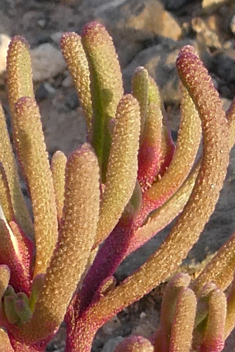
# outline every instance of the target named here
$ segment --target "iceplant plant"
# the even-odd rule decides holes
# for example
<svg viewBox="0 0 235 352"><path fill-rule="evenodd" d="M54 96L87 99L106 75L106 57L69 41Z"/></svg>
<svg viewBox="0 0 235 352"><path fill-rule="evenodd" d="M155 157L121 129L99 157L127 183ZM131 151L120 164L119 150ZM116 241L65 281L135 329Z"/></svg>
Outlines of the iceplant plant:
<svg viewBox="0 0 235 352"><path fill-rule="evenodd" d="M63 319L67 327L66 352L90 351L96 331L114 315L143 296L174 273L198 238L213 211L223 184L229 159L229 152L235 140L235 100L226 114L222 108L222 103L204 66L192 46L186 46L180 51L176 64L182 87L181 118L177 141L174 146L157 85L142 66L133 73L131 94L124 95L120 67L111 38L104 27L95 21L84 26L81 36L74 33L65 33L61 40L62 51L75 84L87 123L87 141L67 158L60 150L54 154L50 162L46 150L38 106L34 97L29 49L25 39L17 36L12 39L8 52L7 65L7 84L14 146L22 173L27 184L33 211L33 221L30 216L22 194L16 163L7 130L2 107L0 111L0 192L1 211L0 216L0 326L0 352L34 352L45 351L46 346L56 333ZM192 348L197 351L221 351L225 340L235 324L234 310L234 285L231 286L231 294L226 298L223 292L232 282L235 268L235 241L233 235L193 283L184 275L173 277L166 291L162 307L162 318L159 329L149 341L139 337L132 337L117 347L117 351L188 351ZM121 283L116 284L114 274L120 263L131 253L141 246L178 215L178 219L163 244L140 268ZM203 149L199 161L195 160L201 138L203 136ZM189 306L187 334L183 317Z"/></svg>

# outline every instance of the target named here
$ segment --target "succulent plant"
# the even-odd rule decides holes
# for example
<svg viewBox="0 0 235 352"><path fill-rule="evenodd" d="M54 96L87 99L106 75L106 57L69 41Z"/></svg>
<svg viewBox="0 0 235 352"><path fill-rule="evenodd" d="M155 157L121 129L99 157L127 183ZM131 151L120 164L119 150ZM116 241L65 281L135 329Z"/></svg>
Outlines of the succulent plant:
<svg viewBox="0 0 235 352"><path fill-rule="evenodd" d="M50 161L46 150L38 106L34 98L29 50L27 42L22 37L14 37L9 47L7 62L7 88L11 114L14 146L23 176L27 184L33 211L33 221L30 216L22 194L15 158L8 134L2 107L0 111L0 199L1 205L0 228L0 352L34 352L45 351L46 345L55 335L62 321L65 320L67 329L66 352L90 351L96 331L113 316L132 303L138 300L172 275L195 243L214 210L226 173L230 152L235 140L235 100L227 112L223 112L222 103L209 75L192 46L186 46L180 51L176 64L181 82L182 95L181 108L181 119L176 146L173 142L157 86L144 67L137 68L133 76L131 94L124 95L120 67L111 38L104 27L95 21L84 26L81 36L74 33L65 33L61 40L62 51L75 84L87 123L87 142L67 157L60 151L56 152ZM235 243L233 234L194 282L185 274L177 274L168 284L163 298L159 330L148 340L142 337L130 337L117 347L115 351L161 351L221 351L225 340L235 325L234 298ZM173 220L178 215L178 219L160 248L135 272L122 282L116 285L114 274L120 263L131 253L141 246ZM203 148L200 158L195 160L202 136ZM226 296L224 292L231 283L230 293Z"/></svg>

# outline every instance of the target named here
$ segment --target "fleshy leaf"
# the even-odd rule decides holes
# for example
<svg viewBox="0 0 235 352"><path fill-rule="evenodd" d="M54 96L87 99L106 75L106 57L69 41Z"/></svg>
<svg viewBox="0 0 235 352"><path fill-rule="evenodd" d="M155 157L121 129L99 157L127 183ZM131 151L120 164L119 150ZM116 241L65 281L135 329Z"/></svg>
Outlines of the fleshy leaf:
<svg viewBox="0 0 235 352"><path fill-rule="evenodd" d="M155 347L161 352L165 352L169 351L171 339L170 338L173 321L178 297L183 288L187 287L190 282L190 277L185 274L177 274L173 278L167 285L164 293L161 307L161 311L160 326L156 334L155 339Z"/></svg>
<svg viewBox="0 0 235 352"><path fill-rule="evenodd" d="M216 254L196 279L193 284L193 289L196 294L200 291L203 286L209 281L214 282L219 289L225 290L229 286L233 279L235 267L235 251L234 253L235 245L235 231L232 235L218 251Z"/></svg>
<svg viewBox="0 0 235 352"><path fill-rule="evenodd" d="M1 265L0 266L0 301L8 285L10 278L10 270L8 266L3 264Z"/></svg>
<svg viewBox="0 0 235 352"><path fill-rule="evenodd" d="M0 240L1 244L0 255L0 263L8 266L11 271L11 275L10 282L13 286L19 290L24 291L28 293L30 290L30 283L31 277L30 268L32 251L32 247L30 248L28 247L29 243L26 243L27 239L25 240L24 236L17 230L17 224L14 233L11 228L4 220L0 219Z"/></svg>
<svg viewBox="0 0 235 352"><path fill-rule="evenodd" d="M59 326L63 319L70 301L80 279L86 267L94 240L99 211L99 200L100 196L99 185L99 169L97 159L93 152L88 144L84 144L81 148L72 153L68 160L66 167L66 176L65 197L62 224L60 230L58 243L52 257L50 265L46 273L43 287L35 308L32 318L29 323L24 324L18 338L31 343L47 337L53 333Z"/></svg>
<svg viewBox="0 0 235 352"><path fill-rule="evenodd" d="M229 289L229 293L227 299L227 313L226 317L225 334L225 339L226 339L234 328L235 326L235 277Z"/></svg>
<svg viewBox="0 0 235 352"><path fill-rule="evenodd" d="M81 34L83 46L87 56L90 71L92 104L93 108L92 133L92 144L98 158L101 171L101 178L103 183L105 183L105 176L111 142L111 138L108 127L110 119L115 117L117 106L123 94L122 77L117 56L112 39L109 35L104 26L96 22L91 22L84 26Z"/></svg>
<svg viewBox="0 0 235 352"><path fill-rule="evenodd" d="M62 216L64 202L64 198L65 176L65 171L66 163L67 159L64 153L60 151L58 151L53 154L51 161L51 169L52 173L53 181L55 196L57 210L57 214L58 222L60 223Z"/></svg>
<svg viewBox="0 0 235 352"><path fill-rule="evenodd" d="M3 208L4 213L6 217L7 221L16 220L21 227L27 235L33 235L33 227L23 196L21 189L20 184L18 173L10 140L8 133L4 113L0 103L0 143L1 181L1 204Z"/></svg>
<svg viewBox="0 0 235 352"><path fill-rule="evenodd" d="M206 330L204 334L202 344L200 348L200 352L221 352L224 347L224 334L225 330L226 312L226 298L224 293L220 289L215 289L210 296L209 302L209 306Z"/></svg>
<svg viewBox="0 0 235 352"><path fill-rule="evenodd" d="M186 86L196 106L202 121L203 139L203 157L201 167L194 188L188 201L183 211L164 242L156 252L133 274L129 278L109 292L99 302L95 302L85 316L88 323L92 324L92 321L96 321L95 325L96 329L102 322L102 324L119 311L134 301L139 299L157 285L168 277L170 273L174 272L198 238L215 207L226 173L229 157L228 132L227 122L218 93L215 89L206 69L195 53L193 47L185 46L180 53L177 62L177 66L184 85ZM78 339L88 338L87 333L84 328Z"/></svg>
<svg viewBox="0 0 235 352"><path fill-rule="evenodd" d="M0 162L0 203L4 213L6 220L6 221L10 222L9 221L13 220L14 216L14 213L11 201L10 191L9 186L7 180L6 174L4 170L3 166Z"/></svg>
<svg viewBox="0 0 235 352"><path fill-rule="evenodd" d="M172 324L170 345L169 352L187 352L191 351L192 338L193 334L194 322L196 310L196 303L197 305L196 297L192 290L188 288L183 288L179 293L176 305L173 322ZM167 302L170 304L172 302Z"/></svg>
<svg viewBox="0 0 235 352"><path fill-rule="evenodd" d="M89 138L91 138L92 128L92 114L93 116L92 105L90 87L90 76L89 67L86 55L83 46L81 42L81 38L77 33L71 32L73 33L64 33L61 39L61 48L69 70L72 77L74 81L78 96L85 115L88 132Z"/></svg>
<svg viewBox="0 0 235 352"><path fill-rule="evenodd" d="M96 245L100 244L109 234L117 223L126 205L131 197L135 187L137 172L137 158L140 127L139 103L130 94L123 97L118 105L115 126L112 139L112 144L108 164L105 188L104 193L102 197L100 215L97 230L96 241Z"/></svg>
<svg viewBox="0 0 235 352"><path fill-rule="evenodd" d="M178 133L177 144L171 163L161 179L154 183L143 195L143 209L141 213L142 218L152 211L160 206L172 196L182 184L188 175L194 163L201 137L201 122L196 108L186 88L182 87L181 119L179 131Z"/></svg>
<svg viewBox="0 0 235 352"><path fill-rule="evenodd" d="M161 140L161 146L160 151L161 149L160 160L160 165L159 176L162 176L169 165L172 159L174 153L175 147L174 143L172 139L171 132L168 126L167 121L165 109L163 103L162 104L160 93L156 83L150 75L149 77L148 102L150 106L153 102L153 104L157 104L161 109L163 117L162 122L162 126L161 133L162 131Z"/></svg>
<svg viewBox="0 0 235 352"><path fill-rule="evenodd" d="M7 319L10 324L18 325L20 323L20 319L18 315L15 310L15 304L17 297L16 299L16 294L15 296L11 296L9 295L4 297L4 303L3 308L4 306L4 312Z"/></svg>
<svg viewBox="0 0 235 352"><path fill-rule="evenodd" d="M12 347L9 339L8 336L7 332L2 328L0 326L0 352L14 352L13 348Z"/></svg>
<svg viewBox="0 0 235 352"><path fill-rule="evenodd" d="M28 96L32 98L34 97L32 76L32 72L31 61L28 42L24 38L19 36L15 36L12 40L9 47L8 51L7 62L7 85L9 101L11 112L14 116L15 104L21 97Z"/></svg>
<svg viewBox="0 0 235 352"><path fill-rule="evenodd" d="M165 123L165 119L162 112L163 108L160 97L159 91L156 84L148 74L147 70L142 67L138 67L134 74L132 81L132 90L133 94L137 99L140 105L141 121L140 148L138 158L139 163L138 168L138 177L142 190L145 191L150 187L154 180L158 175L159 171L161 174L168 165L171 159L174 148L174 146L170 137L170 132Z"/></svg>
<svg viewBox="0 0 235 352"><path fill-rule="evenodd" d="M150 214L143 225L135 231L132 241L130 241L126 254L126 256L134 251L140 247L165 227L182 212L183 209L189 198L194 186L200 167L200 163L198 163L193 170L189 176L183 184L169 200L156 210L151 213Z"/></svg>
<svg viewBox="0 0 235 352"><path fill-rule="evenodd" d="M146 122L143 134L142 135L142 142L140 146L138 157L138 165L139 163L138 172L138 180L144 193L152 184L160 169L161 163L161 150L162 124L162 115L160 107L156 104L152 103L148 106L148 110Z"/></svg>
<svg viewBox="0 0 235 352"><path fill-rule="evenodd" d="M18 138L15 142L20 162L28 185L33 208L36 246L36 255L34 275L45 272L48 265L57 240L57 225L56 206L55 199L52 176L45 144L39 110L35 101L31 97L20 98L16 104L15 109L15 128Z"/></svg>
<svg viewBox="0 0 235 352"><path fill-rule="evenodd" d="M226 116L228 120L229 128L230 131L229 136L229 143L231 148L232 148L235 142L235 98L234 98L227 112L226 111Z"/></svg>
<svg viewBox="0 0 235 352"><path fill-rule="evenodd" d="M145 338L141 336L130 336L124 340L115 348L114 352L154 352L154 348L148 339Z"/></svg>
<svg viewBox="0 0 235 352"><path fill-rule="evenodd" d="M139 103L140 109L141 122L140 133L140 143L142 143L142 139L143 133L145 126L148 108L148 98L149 78L148 71L143 67L138 67L135 71L133 76L132 79L132 95L136 98Z"/></svg>

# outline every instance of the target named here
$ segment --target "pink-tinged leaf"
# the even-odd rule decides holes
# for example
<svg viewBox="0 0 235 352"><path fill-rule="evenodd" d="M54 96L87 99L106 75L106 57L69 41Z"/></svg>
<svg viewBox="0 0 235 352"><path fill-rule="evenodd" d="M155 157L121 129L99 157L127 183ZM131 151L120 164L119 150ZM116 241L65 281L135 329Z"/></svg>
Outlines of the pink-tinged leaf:
<svg viewBox="0 0 235 352"><path fill-rule="evenodd" d="M225 329L226 313L227 303L225 294L220 289L216 289L210 294L209 305L207 323L205 332L203 337L202 344L200 348L200 352L220 352L223 350L225 341L224 338Z"/></svg>
<svg viewBox="0 0 235 352"><path fill-rule="evenodd" d="M103 183L105 183L106 176L106 170L111 142L111 136L109 132L108 126L110 119L115 117L117 106L123 94L122 77L119 63L112 39L109 35L104 26L96 22L91 22L84 26L81 34L82 42L87 58L89 64L91 85L90 84L93 111L92 130L92 145L98 158L101 171L101 178Z"/></svg>
<svg viewBox="0 0 235 352"><path fill-rule="evenodd" d="M174 194L171 198L160 207L149 215L145 223L141 227L134 231L132 239L129 243L125 256L129 255L131 253L140 247L165 227L182 212L183 209L189 198L194 186L200 167L200 161L195 167L189 176L180 188Z"/></svg>
<svg viewBox="0 0 235 352"><path fill-rule="evenodd" d="M161 98L159 90L153 78L149 76L148 99L149 106L152 103L156 104L160 107L161 105L162 115L163 113L162 125L161 146L160 163L160 167L159 174L160 178L163 175L165 171L168 167L172 159L174 153L175 147L174 143L172 139L171 132L168 125L167 120L165 109L162 100L161 102Z"/></svg>
<svg viewBox="0 0 235 352"><path fill-rule="evenodd" d="M144 131L142 137L142 142L140 146L138 157L138 180L143 191L144 192L151 186L160 169L161 163L161 149L162 127L162 115L160 107L156 104L152 103L148 107L148 111L147 118Z"/></svg>
<svg viewBox="0 0 235 352"><path fill-rule="evenodd" d="M170 132L166 126L162 111L163 108L161 103L160 94L156 84L148 74L147 70L142 67L138 67L136 70L132 79L132 93L138 100L140 107L141 123L140 148L138 158L138 179L143 191L146 191L151 185L160 171L160 175L169 164L174 150L174 146L170 137Z"/></svg>
<svg viewBox="0 0 235 352"><path fill-rule="evenodd" d="M13 347L13 351L16 352L45 352L47 344L48 344L49 340L44 342L44 341L41 342L37 344L32 345L28 345L20 342L19 341L14 339L14 337L10 335L10 340ZM6 352L5 350L4 352Z"/></svg>
<svg viewBox="0 0 235 352"><path fill-rule="evenodd" d="M143 195L143 206L138 221L139 225L143 221L147 214L165 203L180 187L187 177L194 163L201 137L201 122L195 105L186 88L182 87L181 117L181 121L178 135L176 148L171 162L161 179L157 180Z"/></svg>
<svg viewBox="0 0 235 352"><path fill-rule="evenodd" d="M131 219L127 225L122 227L122 224L118 224L114 230L113 230L100 249L95 258L93 263L85 277L82 289L79 298L81 300L79 308L80 313L84 311L88 306L94 298L97 298L97 290L103 285L104 281L112 275L116 270L118 266L122 260L125 256L126 250L128 245L131 241L131 236L133 232L133 228L131 225ZM75 306L77 307L77 303Z"/></svg>
<svg viewBox="0 0 235 352"><path fill-rule="evenodd" d="M45 276L45 280L31 319L28 323L22 325L19 331L14 331L15 336L21 341L27 343L35 343L52 335L56 332L64 318L66 310L86 267L94 241L99 211L100 194L99 187L99 172L98 161L92 149L89 144L84 144L81 148L72 153L67 162L66 167L65 197L62 223L60 230L58 242Z"/></svg>
<svg viewBox="0 0 235 352"><path fill-rule="evenodd" d="M123 97L120 101L117 108L116 121L112 138L112 143L107 167L106 182L104 192L102 196L100 213L96 237L95 246L101 243L110 233L114 228L121 216L124 209L131 197L136 184L137 170L138 167L137 160L139 141L140 125L140 120L139 105L136 99L132 95L128 94Z"/></svg>
<svg viewBox="0 0 235 352"><path fill-rule="evenodd" d="M118 345L115 349L114 352L154 352L154 348L152 344L151 344L149 340L141 336L130 336L120 343Z"/></svg>
<svg viewBox="0 0 235 352"><path fill-rule="evenodd" d="M0 263L8 266L11 272L10 283L17 291L22 291L26 293L30 293L31 279L31 271L30 267L32 259L32 254L33 250L31 242L27 239L24 236L21 232L18 227L14 222L10 223L11 228L6 224L4 220L0 219L0 240L1 244L0 255Z"/></svg>
<svg viewBox="0 0 235 352"><path fill-rule="evenodd" d="M201 166L194 188L188 201L183 211L164 242L156 252L134 273L126 280L109 292L98 301L91 305L77 324L76 336L79 336L77 344L87 339L87 346L90 346L90 341L95 330L102 324L107 321L115 314L130 304L139 299L174 272L197 240L214 209L220 193L226 173L229 157L228 132L228 127L227 122L218 93L215 89L206 69L195 53L193 48L187 46L181 50L179 57L177 61L177 66L184 84L187 88L196 106L202 121L203 139L203 154ZM84 319L89 327L89 328L84 327Z"/></svg>
<svg viewBox="0 0 235 352"><path fill-rule="evenodd" d="M235 326L235 278L234 278L229 289L227 300L227 313L226 317L225 334L225 339L226 339L234 328Z"/></svg>
<svg viewBox="0 0 235 352"><path fill-rule="evenodd" d="M162 302L161 309L160 326L152 340L154 340L154 345L156 350L160 352L168 352L170 347L170 340L172 325L175 313L176 306L179 295L183 288L187 287L190 282L190 277L185 274L177 274L170 280L165 289Z"/></svg>
<svg viewBox="0 0 235 352"><path fill-rule="evenodd" d="M189 352L191 351L194 323L196 312L196 307L197 303L195 294L191 289L187 288L183 288L179 293L177 300L174 314L174 318L172 324L169 352ZM171 304L170 300L167 304Z"/></svg>
<svg viewBox="0 0 235 352"><path fill-rule="evenodd" d="M204 324L208 314L209 305L209 301L211 293L217 288L215 284L211 282L210 282L206 284L205 284L202 289L199 293L198 295L197 312L195 322L195 329L198 328L199 332L197 339L199 338L201 328L200 325L201 323Z"/></svg>
<svg viewBox="0 0 235 352"><path fill-rule="evenodd" d="M137 180L135 189L128 204L125 208L121 218L119 222L103 244L96 256L89 270L85 277L80 295L79 296L80 304L76 303L75 306L79 308L80 314L88 306L93 299L98 299L100 293L99 293L105 283L114 273L126 255L127 248L131 245L134 232L132 224L133 220L141 205L141 190Z"/></svg>

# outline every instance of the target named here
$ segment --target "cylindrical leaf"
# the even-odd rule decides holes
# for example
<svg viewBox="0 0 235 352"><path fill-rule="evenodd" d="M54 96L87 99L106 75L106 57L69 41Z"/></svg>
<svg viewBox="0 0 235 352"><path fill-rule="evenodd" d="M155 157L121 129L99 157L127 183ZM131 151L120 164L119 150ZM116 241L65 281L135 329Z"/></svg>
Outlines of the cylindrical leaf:
<svg viewBox="0 0 235 352"><path fill-rule="evenodd" d="M0 103L0 144L1 182L1 191L0 198L4 213L7 221L16 220L25 233L29 236L33 234L33 227L23 196L21 189L20 184L18 173L10 140L8 133L4 113Z"/></svg>
<svg viewBox="0 0 235 352"><path fill-rule="evenodd" d="M65 176L65 170L67 158L66 158L65 154L60 151L58 151L53 154L51 161L51 168L53 180L55 196L57 211L57 216L59 223L60 223L62 216L64 201Z"/></svg>
<svg viewBox="0 0 235 352"><path fill-rule="evenodd" d="M109 234L117 223L126 205L131 197L135 187L137 172L137 158L139 142L140 124L139 106L137 100L130 95L126 95L121 100L118 106L115 126L112 139L112 144L108 164L105 188L104 193L102 197L100 215L97 230L96 241L95 245L100 244Z"/></svg>
<svg viewBox="0 0 235 352"><path fill-rule="evenodd" d="M224 338L225 329L226 313L227 304L225 295L222 290L216 289L211 294L209 301L209 308L208 315L207 324L202 343L200 350L200 352L220 352L223 350L225 341Z"/></svg>
<svg viewBox="0 0 235 352"><path fill-rule="evenodd" d="M1 264L3 265L0 265L0 299L1 299L8 285L10 278L10 271L9 266Z"/></svg>
<svg viewBox="0 0 235 352"><path fill-rule="evenodd" d="M105 182L105 176L111 142L111 138L108 127L110 119L115 117L117 106L120 100L123 95L122 78L120 67L115 49L111 38L103 25L96 22L91 22L84 26L82 32L82 43L87 56L90 71L92 104L93 108L92 133L92 145L94 148L99 161L102 182Z"/></svg>
<svg viewBox="0 0 235 352"><path fill-rule="evenodd" d="M54 192L52 176L45 144L39 110L37 104L33 99L26 97L19 100L15 107L15 128L18 138L16 142L16 146L23 172L28 184L33 208L36 245L36 259L34 272L34 276L40 273L44 273L48 265L57 240L57 222L55 196Z"/></svg>
<svg viewBox="0 0 235 352"><path fill-rule="evenodd" d="M177 299L174 317L172 324L169 352L190 352L191 350L193 332L195 316L196 312L196 303L197 305L196 297L192 290L188 288L183 288L180 292ZM168 304L172 304L169 301Z"/></svg>
<svg viewBox="0 0 235 352"><path fill-rule="evenodd" d="M0 352L14 352L13 348L12 347L9 339L8 336L7 332L2 328L0 328Z"/></svg>
<svg viewBox="0 0 235 352"><path fill-rule="evenodd" d="M81 37L77 34L73 32L72 33L64 33L61 39L61 48L69 70L72 77L74 81L78 96L82 107L85 114L88 132L89 137L91 138L92 128L92 114L93 116L90 88L90 74L88 62L83 46L81 42Z"/></svg>
<svg viewBox="0 0 235 352"><path fill-rule="evenodd" d="M59 326L63 319L70 301L80 279L86 267L94 240L99 212L99 200L100 196L99 185L99 169L97 159L93 152L88 144L84 144L80 149L75 151L69 158L66 167L66 180L63 216L58 243L45 276L45 281L31 320L22 326L22 330L19 334L19 338L25 341L32 343L45 338L54 332Z"/></svg>

